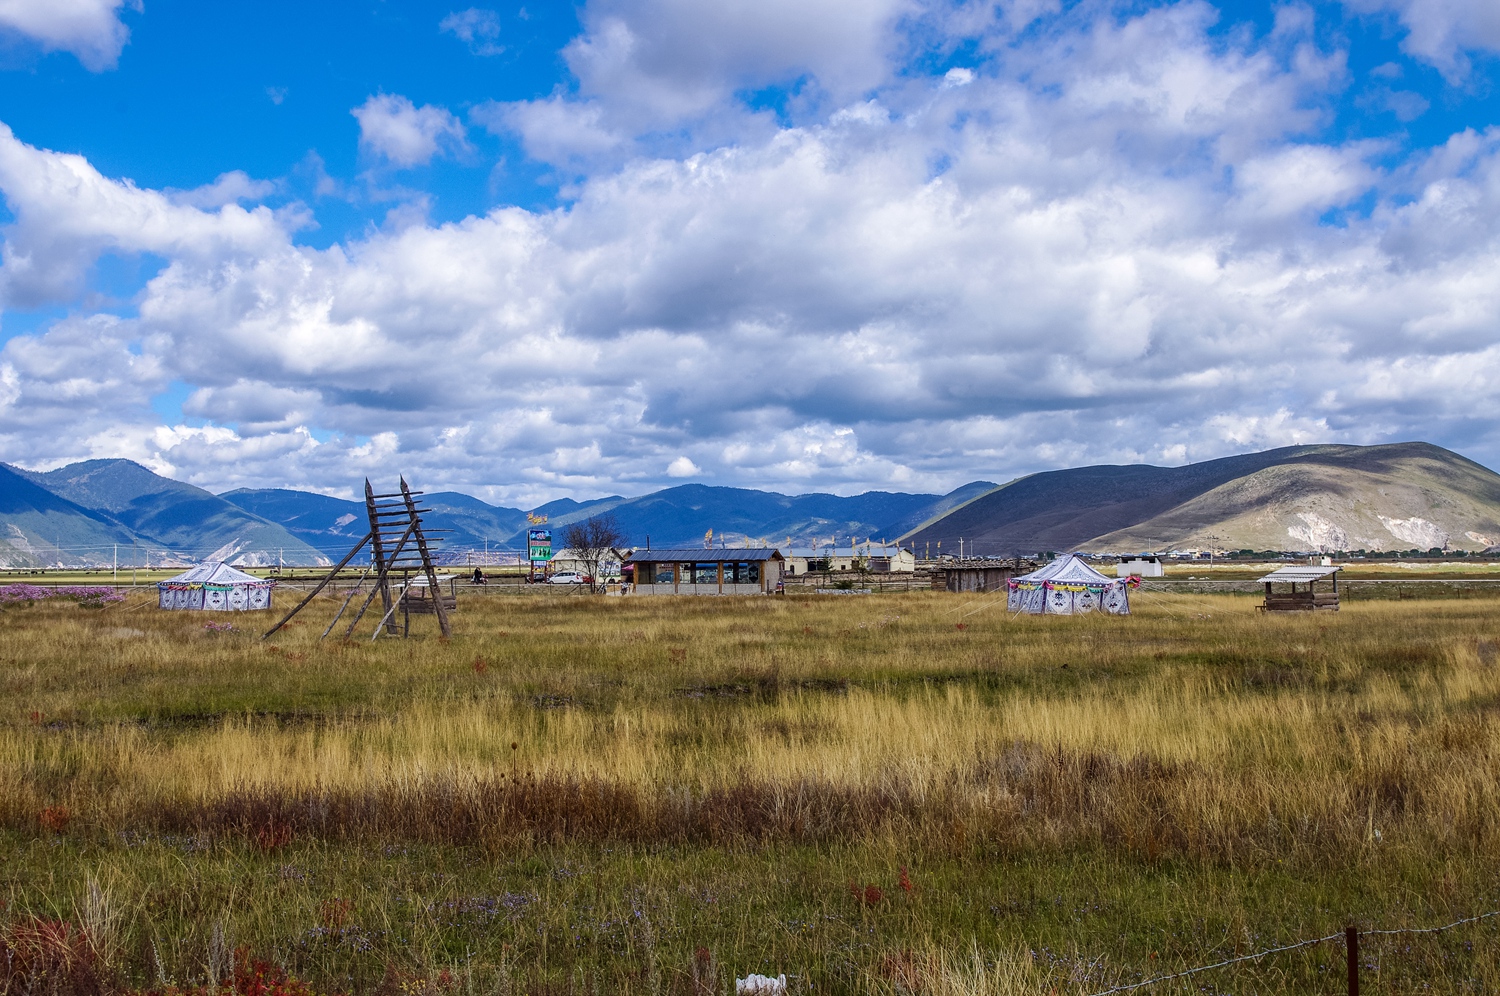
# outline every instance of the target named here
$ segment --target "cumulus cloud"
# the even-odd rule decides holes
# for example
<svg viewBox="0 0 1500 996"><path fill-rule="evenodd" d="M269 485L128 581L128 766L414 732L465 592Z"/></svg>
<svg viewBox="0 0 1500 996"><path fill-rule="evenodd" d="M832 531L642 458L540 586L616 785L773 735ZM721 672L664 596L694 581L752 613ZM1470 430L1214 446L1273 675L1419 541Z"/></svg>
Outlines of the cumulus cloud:
<svg viewBox="0 0 1500 996"><path fill-rule="evenodd" d="M685 456L679 456L666 467L666 475L671 478L688 478L702 475L702 469L695 464L691 459Z"/></svg>
<svg viewBox="0 0 1500 996"><path fill-rule="evenodd" d="M1387 13L1395 15L1407 32L1401 44L1404 50L1434 65L1452 79L1462 78L1469 70L1468 53L1500 51L1500 6L1490 0L1343 0L1345 5L1355 11L1368 14Z"/></svg>
<svg viewBox="0 0 1500 996"><path fill-rule="evenodd" d="M575 164L586 163L622 147L628 139L605 123L604 109L600 104L559 98L509 103L488 102L475 108L470 115L475 122L495 134L514 132L520 135L528 153L532 158L555 164Z"/></svg>
<svg viewBox="0 0 1500 996"><path fill-rule="evenodd" d="M120 9L128 5L128 0L0 0L0 35L8 33L26 38L46 51L65 51L73 53L85 67L96 72L114 67L129 36L129 31L119 18Z"/></svg>
<svg viewBox="0 0 1500 996"><path fill-rule="evenodd" d="M522 137L530 156L559 164L592 157L605 148L628 148L621 137L688 129L715 142L757 133L765 127L734 100L740 91L779 87L795 92L798 105L841 104L890 79L893 53L904 44L897 30L902 17L918 12L916 0L766 0L753 4L715 0L593 0L581 13L585 31L563 51L583 102L552 97L510 105L506 120Z"/></svg>
<svg viewBox="0 0 1500 996"><path fill-rule="evenodd" d="M174 190L168 189L164 191L174 204L210 209L247 200L259 200L267 197L275 191L276 186L272 181L255 180L243 171L237 170L219 175L213 183L189 190Z"/></svg>
<svg viewBox="0 0 1500 996"><path fill-rule="evenodd" d="M410 167L425 164L442 151L463 149L465 142L465 129L455 116L445 108L432 105L415 106L411 100L401 95L377 94L350 112L359 121L361 146L381 156L398 167Z"/></svg>
<svg viewBox="0 0 1500 996"><path fill-rule="evenodd" d="M460 12L451 12L439 22L439 30L453 35L468 45L474 54L484 56L499 55L505 48L497 43L501 28L498 14L492 10L477 8L470 8Z"/></svg>
<svg viewBox="0 0 1500 996"><path fill-rule="evenodd" d="M151 252L168 261L143 289L133 319L71 319L41 335L15 337L0 358L0 435L11 459L43 460L47 448L89 456L106 442L217 486L314 483L323 488L402 469L431 487L462 487L517 504L567 493L636 492L689 477L786 489L938 488L1047 467L1094 462L1182 462L1291 442L1423 437L1462 446L1480 460L1500 455L1500 433L1478 415L1500 404L1500 233L1500 130L1460 132L1440 148L1403 157L1382 144L1331 141L1321 133L1329 94L1348 83L1338 53L1321 50L1293 17L1267 39L1213 34L1213 10L1190 3L1114 16L1045 19L970 76L909 74L796 122L680 155L623 153L638 137L605 96L586 91L476 112L475 121L544 119L588 125L546 155L619 154L578 181L565 205L544 211L502 207L454 222L393 225L320 249L295 242L296 217L226 201L248 178L191 202L103 177L84 161L0 139L0 187L17 221L4 233L6 293L76 299L88 267L102 252ZM195 386L183 410L211 427L161 426L147 415L148 398L172 380ZM79 398L57 434L29 433L27 399L69 397ZM121 364L115 381L69 383L75 368L109 370ZM884 20L854 66L886 49ZM610 6L589 14L586 39L600 32ZM82 321L108 326L92 347Z"/></svg>
<svg viewBox="0 0 1500 996"><path fill-rule="evenodd" d="M0 124L0 189L15 220L4 230L4 245L0 252L0 303L28 306L66 300L77 295L90 266L105 252L155 253L181 260L224 260L258 256L286 244L289 234L308 220L297 208L276 212L262 205L248 210L231 201L210 212L162 192L139 188L128 180L106 179L81 156L36 149L18 140L7 126ZM188 195L188 201L224 201L223 193L249 194L251 181L230 174L215 185L219 195L211 196L201 191Z"/></svg>

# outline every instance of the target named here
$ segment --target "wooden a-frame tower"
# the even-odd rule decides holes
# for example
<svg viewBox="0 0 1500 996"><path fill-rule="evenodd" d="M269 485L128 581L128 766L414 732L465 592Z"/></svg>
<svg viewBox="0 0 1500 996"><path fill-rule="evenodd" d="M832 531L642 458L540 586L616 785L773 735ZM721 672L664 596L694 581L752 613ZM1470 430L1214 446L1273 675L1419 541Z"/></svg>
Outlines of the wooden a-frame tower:
<svg viewBox="0 0 1500 996"><path fill-rule="evenodd" d="M411 491L402 476L399 493L375 494L368 478L365 482L365 502L370 530L290 612L262 636L264 640L279 630L318 595L367 544L371 547L371 561L320 638L328 636L373 571L374 582L343 634L349 639L378 594L384 611L372 637L409 634L412 586L422 578L443 637L451 636L448 608L442 596L429 544L441 541L427 539L420 515L431 510L417 507L416 497L424 493ZM395 614L399 608L404 612L403 624L398 627ZM393 596L393 583L398 588Z"/></svg>

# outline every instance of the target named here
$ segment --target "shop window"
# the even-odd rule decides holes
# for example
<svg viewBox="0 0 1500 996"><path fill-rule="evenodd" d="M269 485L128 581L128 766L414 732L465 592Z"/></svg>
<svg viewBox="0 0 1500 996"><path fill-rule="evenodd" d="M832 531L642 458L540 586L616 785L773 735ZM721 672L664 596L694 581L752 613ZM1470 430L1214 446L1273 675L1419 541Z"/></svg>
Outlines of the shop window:
<svg viewBox="0 0 1500 996"><path fill-rule="evenodd" d="M725 572L725 583L744 584L758 584L760 579L760 563L739 563L729 564L724 564Z"/></svg>

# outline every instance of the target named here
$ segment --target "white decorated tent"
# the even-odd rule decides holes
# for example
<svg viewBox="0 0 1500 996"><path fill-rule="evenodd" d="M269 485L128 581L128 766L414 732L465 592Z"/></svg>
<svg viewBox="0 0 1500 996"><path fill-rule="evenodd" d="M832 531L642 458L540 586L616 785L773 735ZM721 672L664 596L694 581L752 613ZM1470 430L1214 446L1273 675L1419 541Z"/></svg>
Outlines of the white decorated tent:
<svg viewBox="0 0 1500 996"><path fill-rule="evenodd" d="M1028 574L1008 579L1008 607L1010 611L1031 614L1074 614L1092 611L1101 611L1111 614L1129 614L1128 589L1139 583L1135 578L1111 578L1093 569L1077 556L1070 554L1058 558L1048 565Z"/></svg>
<svg viewBox="0 0 1500 996"><path fill-rule="evenodd" d="M177 610L243 611L267 609L271 608L271 591L276 582L250 575L220 562L206 562L159 584L159 608Z"/></svg>

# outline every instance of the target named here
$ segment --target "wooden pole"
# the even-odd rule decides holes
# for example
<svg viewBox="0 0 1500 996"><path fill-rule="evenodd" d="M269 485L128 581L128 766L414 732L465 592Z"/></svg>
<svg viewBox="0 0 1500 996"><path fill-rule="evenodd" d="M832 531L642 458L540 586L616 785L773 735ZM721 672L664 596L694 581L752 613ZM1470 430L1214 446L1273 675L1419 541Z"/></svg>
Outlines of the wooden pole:
<svg viewBox="0 0 1500 996"><path fill-rule="evenodd" d="M348 639L368 609L376 594L383 592L385 612L380 625L385 625L393 613L394 604L391 600L388 584L389 565L398 558L416 525L414 520L407 528L387 558L381 563L374 586L346 631L344 639ZM393 622L390 626L393 635L395 631Z"/></svg>
<svg viewBox="0 0 1500 996"><path fill-rule="evenodd" d="M402 583L397 596L397 604L400 605L406 602L405 595L410 586L410 577ZM387 619L383 618L377 625L371 639L373 641L380 635L381 629L385 624ZM387 613L387 618L395 612L395 606ZM408 630L409 628L409 614L408 616Z"/></svg>
<svg viewBox="0 0 1500 996"><path fill-rule="evenodd" d="M447 611L444 605L435 570L425 538L419 524L418 512L403 475L400 480L400 486L412 523L416 530L415 537L428 583L429 592L434 601L434 609L438 619L441 633L444 637L451 637L451 631ZM406 622L409 628L409 615Z"/></svg>
<svg viewBox="0 0 1500 996"><path fill-rule="evenodd" d="M1359 931L1355 926L1349 925L1345 929L1347 969L1347 983L1349 996L1359 996L1359 956L1358 945Z"/></svg>
<svg viewBox="0 0 1500 996"><path fill-rule="evenodd" d="M336 614L320 637L320 640L327 637L344 613L370 571L372 565L368 565L352 588Z"/></svg>
<svg viewBox="0 0 1500 996"><path fill-rule="evenodd" d="M336 577L338 573L372 538L371 534L367 533L310 593L278 623L263 635L262 639L268 638L281 628L304 607L327 585Z"/></svg>
<svg viewBox="0 0 1500 996"><path fill-rule="evenodd" d="M376 497L367 477L365 484L366 504L372 539L372 548L375 560L380 567L376 583L376 589L382 598L382 606L388 619L391 614L392 602L385 566L391 561L385 552L380 531L380 515L376 505ZM391 633L395 632L395 624L391 623ZM359 614L363 615L364 609Z"/></svg>

